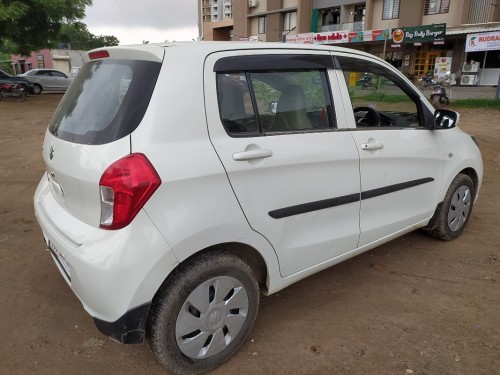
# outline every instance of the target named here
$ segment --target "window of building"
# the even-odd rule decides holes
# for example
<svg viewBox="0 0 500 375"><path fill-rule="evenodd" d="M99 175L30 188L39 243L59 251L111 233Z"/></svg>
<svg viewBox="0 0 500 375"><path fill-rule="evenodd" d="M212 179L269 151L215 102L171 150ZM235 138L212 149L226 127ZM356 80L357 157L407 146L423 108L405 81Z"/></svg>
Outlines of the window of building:
<svg viewBox="0 0 500 375"><path fill-rule="evenodd" d="M295 11L293 12L284 13L283 18L283 31L290 31L296 28L296 17L297 13Z"/></svg>
<svg viewBox="0 0 500 375"><path fill-rule="evenodd" d="M425 15L429 15L443 13L448 13L449 9L449 5L450 1L448 0L426 0L425 7Z"/></svg>
<svg viewBox="0 0 500 375"><path fill-rule="evenodd" d="M340 22L340 7L336 7L334 8L326 9L322 11L322 25L328 25L339 24Z"/></svg>
<svg viewBox="0 0 500 375"><path fill-rule="evenodd" d="M383 14L382 18L385 19L392 19L399 18L400 0L384 0L383 9Z"/></svg>
<svg viewBox="0 0 500 375"><path fill-rule="evenodd" d="M258 33L261 34L265 34L266 32L266 17L264 16L260 16L262 17L258 17Z"/></svg>

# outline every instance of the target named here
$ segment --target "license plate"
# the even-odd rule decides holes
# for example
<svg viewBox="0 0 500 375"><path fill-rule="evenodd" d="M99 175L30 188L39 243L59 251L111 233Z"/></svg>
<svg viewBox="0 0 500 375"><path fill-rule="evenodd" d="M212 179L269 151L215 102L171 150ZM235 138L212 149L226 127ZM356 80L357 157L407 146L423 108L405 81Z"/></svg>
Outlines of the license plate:
<svg viewBox="0 0 500 375"><path fill-rule="evenodd" d="M55 246L49 241L48 246L49 244L49 249L58 263L59 264L68 280L71 281L71 274L70 270L69 263L61 252L55 248Z"/></svg>

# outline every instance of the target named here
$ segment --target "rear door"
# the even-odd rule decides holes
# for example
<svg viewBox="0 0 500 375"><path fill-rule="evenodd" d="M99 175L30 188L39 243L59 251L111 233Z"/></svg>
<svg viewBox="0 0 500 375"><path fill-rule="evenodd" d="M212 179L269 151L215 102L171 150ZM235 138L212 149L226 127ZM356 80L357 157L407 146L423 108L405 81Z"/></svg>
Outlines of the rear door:
<svg viewBox="0 0 500 375"><path fill-rule="evenodd" d="M206 111L210 138L227 172L230 182L251 227L266 237L277 252L282 276L288 276L355 249L359 235L359 157L351 134L346 129L343 115L337 88L330 89L330 81L336 82L331 58L327 52L295 51L287 53L280 51L250 51L214 54L208 57L205 67L205 89Z"/></svg>
<svg viewBox="0 0 500 375"><path fill-rule="evenodd" d="M433 119L432 111L420 100L419 93L397 73L388 67L374 60L339 53L336 57L342 69L341 83L346 99L346 112L350 127L360 155L361 187L360 247L400 232L409 230L432 216L437 205L441 185L444 162L444 150L442 138L439 132L427 129L424 125ZM362 74L368 74L372 83L368 88L359 85Z"/></svg>

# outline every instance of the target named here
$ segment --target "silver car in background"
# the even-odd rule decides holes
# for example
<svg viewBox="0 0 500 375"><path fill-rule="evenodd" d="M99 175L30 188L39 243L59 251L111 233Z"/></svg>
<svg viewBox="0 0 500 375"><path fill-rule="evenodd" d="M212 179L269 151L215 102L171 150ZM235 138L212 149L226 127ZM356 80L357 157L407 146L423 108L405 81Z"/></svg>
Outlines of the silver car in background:
<svg viewBox="0 0 500 375"><path fill-rule="evenodd" d="M66 91L68 88L74 77L71 77L62 72L58 70L50 69L32 69L21 75L29 79L33 84L32 90L33 94L41 94L42 91Z"/></svg>

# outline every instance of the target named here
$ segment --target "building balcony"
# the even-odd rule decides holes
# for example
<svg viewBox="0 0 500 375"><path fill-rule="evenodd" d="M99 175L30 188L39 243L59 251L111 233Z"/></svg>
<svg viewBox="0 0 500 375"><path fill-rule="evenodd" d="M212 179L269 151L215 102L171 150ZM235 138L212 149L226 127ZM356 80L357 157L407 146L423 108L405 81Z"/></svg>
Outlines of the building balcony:
<svg viewBox="0 0 500 375"><path fill-rule="evenodd" d="M364 22L351 22L347 23L339 24L324 25L320 27L320 31L322 32L337 31L348 31L352 32L363 31L364 29Z"/></svg>

